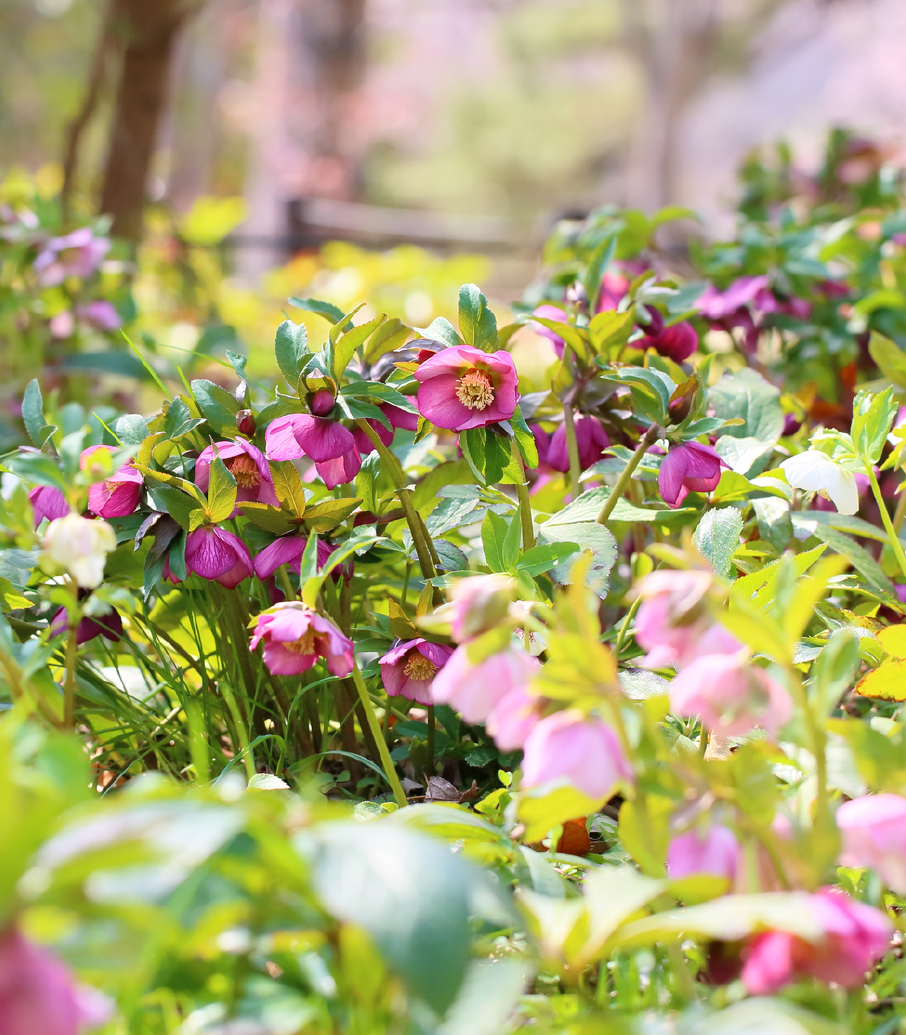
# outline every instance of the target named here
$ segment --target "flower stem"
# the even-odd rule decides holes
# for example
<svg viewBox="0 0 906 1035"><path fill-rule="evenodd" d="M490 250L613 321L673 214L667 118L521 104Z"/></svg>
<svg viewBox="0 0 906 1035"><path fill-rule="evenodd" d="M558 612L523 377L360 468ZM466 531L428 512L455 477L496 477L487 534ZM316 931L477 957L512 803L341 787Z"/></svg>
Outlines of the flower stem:
<svg viewBox="0 0 906 1035"><path fill-rule="evenodd" d="M661 431L657 424L652 424L643 436L607 499L597 519L598 523L604 524L607 520L618 502L624 495L633 473L647 451L657 439Z"/></svg>
<svg viewBox="0 0 906 1035"><path fill-rule="evenodd" d="M69 578L69 587L72 597L72 604L67 604L66 611L68 626L68 637L65 658L66 677L64 683L64 711L62 725L64 729L73 729L75 724L76 672L78 641L78 627L80 619L78 601L78 591L75 581Z"/></svg>
<svg viewBox="0 0 906 1035"><path fill-rule="evenodd" d="M573 498L577 498L580 490L579 479L581 473L577 438L573 413L570 404L564 404L564 423L566 434L571 490Z"/></svg>
<svg viewBox="0 0 906 1035"><path fill-rule="evenodd" d="M865 468L868 476L871 489L880 512L881 518L891 546L902 572L906 577L906 554L900 541L895 528L891 520L876 477L873 467L870 463L866 463Z"/></svg>
<svg viewBox="0 0 906 1035"><path fill-rule="evenodd" d="M402 788L396 772L395 767L375 713L362 676L357 664L354 662L351 675L357 692L366 716L368 725L376 743L386 776L393 792L394 797L399 807L404 807L408 804L408 800Z"/></svg>
<svg viewBox="0 0 906 1035"><path fill-rule="evenodd" d="M517 491L522 528L523 549L527 551L532 548L535 542L532 514L525 469L519 445L514 437L511 441L511 454L519 472L519 480L517 484Z"/></svg>

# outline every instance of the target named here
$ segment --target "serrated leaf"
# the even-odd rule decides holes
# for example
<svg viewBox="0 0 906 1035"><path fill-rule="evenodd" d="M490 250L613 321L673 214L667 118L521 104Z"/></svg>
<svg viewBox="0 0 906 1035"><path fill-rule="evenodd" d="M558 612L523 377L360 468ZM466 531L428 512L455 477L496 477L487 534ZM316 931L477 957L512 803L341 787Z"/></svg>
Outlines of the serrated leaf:
<svg viewBox="0 0 906 1035"><path fill-rule="evenodd" d="M235 437L237 429L236 424L236 415L241 407L239 403L232 394L219 386L205 379L198 379L191 382L193 396L199 408L217 434L226 437Z"/></svg>
<svg viewBox="0 0 906 1035"><path fill-rule="evenodd" d="M424 337L429 340L433 340L442 342L449 346L459 346L465 343L451 323L445 317L436 317L424 331Z"/></svg>
<svg viewBox="0 0 906 1035"><path fill-rule="evenodd" d="M284 511L263 503L255 502L243 502L242 509L243 516L256 526L279 535L299 527Z"/></svg>
<svg viewBox="0 0 906 1035"><path fill-rule="evenodd" d="M380 327L387 319L386 315L382 314L369 321L346 332L336 341L333 354L333 376L339 382L349 363L358 348L364 345L372 333Z"/></svg>
<svg viewBox="0 0 906 1035"><path fill-rule="evenodd" d="M906 661L895 660L885 662L864 676L855 686L854 692L860 696L895 702L901 702L906 701Z"/></svg>
<svg viewBox="0 0 906 1035"><path fill-rule="evenodd" d="M710 563L715 574L728 578L733 572L732 557L739 545L739 539L743 526L743 519L741 513L732 507L706 511L692 536L693 543Z"/></svg>
<svg viewBox="0 0 906 1035"><path fill-rule="evenodd" d="M275 356L281 372L292 389L296 389L301 373L311 356L308 346L308 333L305 325L286 320L279 325L275 339Z"/></svg>
<svg viewBox="0 0 906 1035"><path fill-rule="evenodd" d="M307 502L300 477L292 461L270 461L268 466L275 492L280 503L296 517L302 517L305 512Z"/></svg>
<svg viewBox="0 0 906 1035"><path fill-rule="evenodd" d="M403 347L413 330L396 318L386 320L371 336L368 340L365 351L365 359L367 364L374 364L382 355Z"/></svg>
<svg viewBox="0 0 906 1035"><path fill-rule="evenodd" d="M715 416L725 419L741 418L745 424L728 427L725 434L737 438L749 437L768 443L775 443L782 433L784 420L779 390L754 370L746 368L731 374L726 374L709 389L709 401Z"/></svg>
<svg viewBox="0 0 906 1035"><path fill-rule="evenodd" d="M877 395L867 391L860 391L854 401L851 434L856 451L862 460L869 464L876 464L880 457L897 412L897 404L893 398L893 388L888 388Z"/></svg>
<svg viewBox="0 0 906 1035"><path fill-rule="evenodd" d="M461 287L459 295L459 305L458 316L460 332L465 343L487 352L496 350L498 346L497 327L496 317L489 308L487 299L475 284L466 284Z"/></svg>
<svg viewBox="0 0 906 1035"><path fill-rule="evenodd" d="M553 524L549 521L541 527L540 542L549 541L574 544L582 551L588 551L593 555L586 574L586 585L600 596L605 596L609 583L609 574L616 560L617 546L614 536L607 528L592 521ZM571 558L558 564L551 571L552 578L562 584L571 584L573 577L572 570L576 561Z"/></svg>
<svg viewBox="0 0 906 1035"><path fill-rule="evenodd" d="M305 514L305 525L319 533L333 528L344 521L362 502L361 498L343 498L339 499L326 499L308 508Z"/></svg>
<svg viewBox="0 0 906 1035"><path fill-rule="evenodd" d="M196 417L182 398L178 397L168 404L164 418L162 428L163 433L169 440L176 440L193 430L204 422L204 418Z"/></svg>
<svg viewBox="0 0 906 1035"><path fill-rule="evenodd" d="M25 390L22 401L22 416L26 431L34 444L40 449L43 445L43 437L42 433L47 424L43 409L43 399L38 379L32 379L28 384Z"/></svg>
<svg viewBox="0 0 906 1035"><path fill-rule="evenodd" d="M342 309L326 301L310 298L289 297L288 301L290 305L323 317L333 324L343 319L344 314Z"/></svg>
<svg viewBox="0 0 906 1035"><path fill-rule="evenodd" d="M205 508L207 519L211 524L216 524L229 518L235 510L237 493L237 486L236 479L228 469L219 455L215 456L209 467L209 484L207 504Z"/></svg>

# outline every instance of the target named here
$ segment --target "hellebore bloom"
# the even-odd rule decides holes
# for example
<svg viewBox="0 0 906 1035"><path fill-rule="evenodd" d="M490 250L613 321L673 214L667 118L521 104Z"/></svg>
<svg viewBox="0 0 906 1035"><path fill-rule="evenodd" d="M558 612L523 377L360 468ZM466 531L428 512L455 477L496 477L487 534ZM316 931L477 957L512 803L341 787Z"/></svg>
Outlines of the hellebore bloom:
<svg viewBox="0 0 906 1035"><path fill-rule="evenodd" d="M677 675L670 684L670 703L673 714L685 717L700 716L704 726L721 736L742 737L756 727L763 727L772 738L787 723L792 711L791 699L785 689L741 653L733 654L709 654L694 660Z"/></svg>
<svg viewBox="0 0 906 1035"><path fill-rule="evenodd" d="M301 560L308 541L307 537L291 534L276 540L257 554L254 559L254 570L256 575L263 580L271 576L281 565L286 565L298 575L301 567ZM327 542L319 539L317 545L317 564L320 569L335 550Z"/></svg>
<svg viewBox="0 0 906 1035"><path fill-rule="evenodd" d="M528 736L541 719L541 707L543 703L539 697L529 694L524 686L517 686L503 697L492 709L486 720L486 728L501 751L508 752L522 749Z"/></svg>
<svg viewBox="0 0 906 1035"><path fill-rule="evenodd" d="M31 489L27 495L33 511L34 529L38 528L45 517L50 521L63 517L70 513L70 507L63 493L54 487L41 485Z"/></svg>
<svg viewBox="0 0 906 1035"><path fill-rule="evenodd" d="M389 696L399 695L426 706L434 705L431 689L434 677L454 652L452 647L427 641L422 638L403 642L392 648L380 661L384 686Z"/></svg>
<svg viewBox="0 0 906 1035"><path fill-rule="evenodd" d="M420 413L437 427L457 431L486 426L512 417L519 399L518 378L512 357L504 350L488 353L469 346L457 346L444 349L420 365L414 375L420 385L417 400Z"/></svg>
<svg viewBox="0 0 906 1035"><path fill-rule="evenodd" d="M697 875L707 875L734 880L740 857L740 847L732 830L719 824L712 824L706 832L693 830L672 839L668 849L666 867L668 875L674 879Z"/></svg>
<svg viewBox="0 0 906 1035"><path fill-rule="evenodd" d="M609 439L600 421L595 417L583 414L577 414L574 419L580 469L584 471L599 461L610 444ZM568 451L566 425L561 423L551 437L546 459L549 466L560 472L568 472L570 468Z"/></svg>
<svg viewBox="0 0 906 1035"><path fill-rule="evenodd" d="M93 520L74 513L70 513L49 523L44 538L44 553L51 561L69 573L81 588L93 589L100 585L103 579L106 554L116 549L116 536L112 527L103 520Z"/></svg>
<svg viewBox="0 0 906 1035"><path fill-rule="evenodd" d="M84 1025L98 1025L106 1019L107 1007L103 996L95 990L77 986L67 967L51 953L31 943L16 929L10 927L0 935L0 1032L4 1035L77 1035Z"/></svg>
<svg viewBox="0 0 906 1035"><path fill-rule="evenodd" d="M235 479L237 487L237 502L258 502L278 507L280 503L273 486L266 459L259 449L244 439L216 442L217 453ZM215 460L214 446L208 446L201 453L196 462L194 477L195 483L203 492L207 493L210 479L210 466Z"/></svg>
<svg viewBox="0 0 906 1035"><path fill-rule="evenodd" d="M602 803L612 795L620 783L633 780L632 770L614 731L600 718L586 716L578 710L571 709L558 712L540 720L526 738L524 749L522 788L528 788L563 778L591 798Z"/></svg>
<svg viewBox="0 0 906 1035"><path fill-rule="evenodd" d="M277 603L257 617L257 624L250 642L251 649L256 649L259 643L264 642L264 661L269 671L276 675L289 675L301 673L311 668L319 657L324 657L329 672L339 677L346 677L353 669L353 643L331 622L303 603L296 601Z"/></svg>
<svg viewBox="0 0 906 1035"><path fill-rule="evenodd" d="M448 592L449 603L442 610L449 620L452 638L460 643L494 627L507 614L516 583L510 576L495 573L467 577L456 580L451 586Z"/></svg>
<svg viewBox="0 0 906 1035"><path fill-rule="evenodd" d="M50 287L60 284L69 276L76 276L84 279L94 273L99 267L104 256L110 247L110 240L95 237L91 227L84 227L67 235L49 239L35 260L33 266L42 287Z"/></svg>
<svg viewBox="0 0 906 1035"><path fill-rule="evenodd" d="M846 471L827 455L817 450L810 449L784 460L780 465L791 487L809 491L816 491L831 500L841 514L853 515L859 510L859 491L855 476L852 472Z"/></svg>
<svg viewBox="0 0 906 1035"><path fill-rule="evenodd" d="M389 446L393 438L394 429L398 428L411 431L416 431L418 427L418 415L389 404L382 404L378 407L393 427L389 429L376 419L370 419L366 421L385 446ZM365 432L358 425L352 432L356 446L360 454L364 456L373 451L374 447Z"/></svg>
<svg viewBox="0 0 906 1035"><path fill-rule="evenodd" d="M529 321L529 325L535 333L548 339L551 343L557 358L562 358L565 345L564 341L555 331L536 321ZM569 324L569 316L564 310L557 306L549 304L543 304L535 309L532 315L554 322Z"/></svg>
<svg viewBox="0 0 906 1035"><path fill-rule="evenodd" d="M628 293L631 282L629 278L619 273L604 272L596 310L599 313L606 310L616 310L622 300ZM644 264L635 263L633 267L634 276L644 271Z"/></svg>
<svg viewBox="0 0 906 1035"><path fill-rule="evenodd" d="M654 348L659 355L666 357L679 364L688 359L698 348L698 334L689 322L684 321L668 327L664 327L656 334L649 332L645 337L635 340L630 343L633 347L644 349Z"/></svg>
<svg viewBox="0 0 906 1035"><path fill-rule="evenodd" d="M273 420L265 430L266 458L276 461L300 459L306 455L313 460L318 474L330 489L349 481L357 475L361 467L361 458L352 432L340 423L325 417L300 414L293 414ZM331 394L325 390L314 394L313 405L319 405L318 396Z"/></svg>
<svg viewBox="0 0 906 1035"><path fill-rule="evenodd" d="M658 475L658 489L662 499L672 508L678 508L689 491L710 492L716 487L720 479L721 467L730 467L717 454L712 447L693 441L689 441L672 447L662 461Z"/></svg>
<svg viewBox="0 0 906 1035"><path fill-rule="evenodd" d="M495 707L507 694L518 687L523 687L536 675L540 663L523 650L509 647L476 663L468 658L468 645L461 645L452 654L445 665L434 678L432 693L435 704L447 704L459 712L467 723L483 723Z"/></svg>
<svg viewBox="0 0 906 1035"><path fill-rule="evenodd" d="M77 643L80 645L93 639L100 635L111 641L115 642L122 638L123 630L122 619L116 608L111 608L106 615L95 617L86 616L81 618L77 627ZM51 635L60 635L69 631L69 627L66 607L59 609L52 618L50 624Z"/></svg>
<svg viewBox="0 0 906 1035"><path fill-rule="evenodd" d="M102 482L91 484L88 491L88 509L104 519L125 516L133 513L139 504L143 486L143 475L129 464L122 466ZM80 466L83 470L91 468L91 456L100 451L112 452L111 446L97 445L83 450L80 457Z"/></svg>
<svg viewBox="0 0 906 1035"><path fill-rule="evenodd" d="M242 541L234 534L215 526L201 526L188 534L186 539L185 556L187 570L207 579L217 582L230 590L253 573L253 564L251 555Z"/></svg>
<svg viewBox="0 0 906 1035"><path fill-rule="evenodd" d="M906 798L889 792L875 795L866 795L843 803L838 810L836 817L842 840L839 862L843 866L871 868L876 871L885 883L900 895L906 894Z"/></svg>
<svg viewBox="0 0 906 1035"><path fill-rule="evenodd" d="M358 474L361 468L361 456L359 450L355 448L339 457L328 461L315 464L315 469L327 488L332 489L352 481Z"/></svg>
<svg viewBox="0 0 906 1035"><path fill-rule="evenodd" d="M821 888L812 897L812 908L824 935L819 941L811 942L783 931L770 931L755 935L744 952L745 960L740 977L751 995L770 995L792 980L807 975L846 987L862 986L867 971L886 952L894 931L893 925L886 914L831 888Z"/></svg>

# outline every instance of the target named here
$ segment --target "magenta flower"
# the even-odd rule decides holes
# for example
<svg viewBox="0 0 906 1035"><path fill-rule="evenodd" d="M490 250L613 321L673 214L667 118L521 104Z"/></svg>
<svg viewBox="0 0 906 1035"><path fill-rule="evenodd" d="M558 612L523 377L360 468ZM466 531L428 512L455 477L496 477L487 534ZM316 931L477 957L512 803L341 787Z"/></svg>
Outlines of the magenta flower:
<svg viewBox="0 0 906 1035"><path fill-rule="evenodd" d="M842 842L839 863L844 866L874 869L889 887L901 895L906 894L906 798L890 793L863 796L843 803L837 811L837 824L841 834Z"/></svg>
<svg viewBox="0 0 906 1035"><path fill-rule="evenodd" d="M125 516L133 513L139 504L143 486L143 476L129 464L121 467L102 482L89 486L88 495L88 510L104 519ZM112 452L112 448L104 445L96 445L83 450L80 457L80 465L83 470L88 470L92 467L90 457L100 451Z"/></svg>
<svg viewBox="0 0 906 1035"><path fill-rule="evenodd" d="M538 661L522 650L509 647L476 663L471 661L468 654L468 645L461 645L452 654L443 668L436 674L432 687L432 694L435 703L449 705L459 712L467 723L480 723L485 721L496 705L514 689L525 686L536 674L539 668Z"/></svg>
<svg viewBox="0 0 906 1035"><path fill-rule="evenodd" d="M420 413L437 427L457 431L486 426L512 417L519 399L517 373L511 356L505 351L486 353L469 345L446 348L421 364L414 374L420 385L417 400Z"/></svg>
<svg viewBox="0 0 906 1035"><path fill-rule="evenodd" d="M122 319L114 306L106 300L99 299L76 307L76 315L79 320L84 323L101 330L114 330L122 326Z"/></svg>
<svg viewBox="0 0 906 1035"><path fill-rule="evenodd" d="M508 752L523 749L527 738L540 720L543 703L542 699L529 693L524 685L519 685L501 698L488 714L486 722L486 729L502 752Z"/></svg>
<svg viewBox="0 0 906 1035"><path fill-rule="evenodd" d="M80 645L93 639L100 635L114 642L118 641L123 635L122 619L119 613L114 607L106 615L95 617L82 616L77 627L77 643ZM53 616L50 623L50 632L52 636L68 633L69 627L66 607L62 607Z"/></svg>
<svg viewBox="0 0 906 1035"><path fill-rule="evenodd" d="M710 284L698 301L698 308L702 315L711 321L717 322L736 315L740 309L754 302L767 291L768 280L765 275L739 277L732 282L728 288L722 291Z"/></svg>
<svg viewBox="0 0 906 1035"><path fill-rule="evenodd" d="M64 517L70 512L69 504L61 491L53 487L41 485L30 489L27 495L32 507L34 526L36 530L45 518L51 521Z"/></svg>
<svg viewBox="0 0 906 1035"><path fill-rule="evenodd" d="M692 830L672 839L668 849L666 867L668 875L674 879L698 875L709 875L733 881L740 863L740 847L732 830L719 824L713 824L705 831Z"/></svg>
<svg viewBox="0 0 906 1035"><path fill-rule="evenodd" d="M248 549L236 535L217 526L202 526L188 534L186 539L185 556L187 570L231 589L253 573L253 562ZM169 564L165 561L165 576L176 582L169 568Z"/></svg>
<svg viewBox="0 0 906 1035"><path fill-rule="evenodd" d="M760 726L773 738L790 718L792 710L790 697L784 688L742 654L710 654L694 660L677 675L670 685L670 703L673 714L685 717L700 716L704 727L724 737L741 737Z"/></svg>
<svg viewBox="0 0 906 1035"><path fill-rule="evenodd" d="M301 560L308 541L306 536L291 534L275 540L254 557L254 572L262 580L270 577L281 565L286 565L298 575L301 567ZM317 545L317 563L319 568L323 567L335 549L325 541L319 539Z"/></svg>
<svg viewBox="0 0 906 1035"><path fill-rule="evenodd" d="M324 417L299 414L293 414L271 421L265 432L266 453L269 460L292 460L307 456L314 460L318 474L330 489L347 482L357 475L361 467L361 458L351 431L338 422Z"/></svg>
<svg viewBox="0 0 906 1035"><path fill-rule="evenodd" d="M546 338L550 341L558 359L562 357L565 345L564 341L555 331L536 321L529 321L529 325L535 333ZM569 324L569 316L562 308L549 304L543 304L535 309L532 315L552 321Z"/></svg>
<svg viewBox="0 0 906 1035"><path fill-rule="evenodd" d="M67 235L49 239L34 261L33 268L42 287L50 287L60 284L69 276L87 278L98 269L104 256L111 246L109 240L96 237L90 227L84 227Z"/></svg>
<svg viewBox="0 0 906 1035"><path fill-rule="evenodd" d="M354 448L340 457L328 461L316 463L315 470L329 490L352 481L358 474L361 468L361 456L357 448Z"/></svg>
<svg viewBox="0 0 906 1035"><path fill-rule="evenodd" d="M0 1032L4 1035L77 1035L83 1026L103 1023L108 1011L104 998L95 990L77 986L66 966L52 954L26 940L17 929L10 927L0 935Z"/></svg>
<svg viewBox="0 0 906 1035"><path fill-rule="evenodd" d="M522 787L529 788L563 778L588 796L603 804L621 783L632 781L633 773L616 734L603 720L594 716L588 717L578 710L568 709L541 719L525 739Z"/></svg>
<svg viewBox="0 0 906 1035"><path fill-rule="evenodd" d="M273 486L266 459L259 449L244 439L216 442L217 453L235 479L237 487L237 502L258 502L278 507L280 503ZM204 492L208 492L211 466L215 458L214 445L205 448L197 458L194 475L195 484Z"/></svg>
<svg viewBox="0 0 906 1035"><path fill-rule="evenodd" d="M813 895L811 901L816 920L824 933L814 943L783 931L770 931L755 935L744 952L745 961L741 974L743 983L751 995L769 995L796 978L809 976L846 987L862 986L867 971L887 950L895 929L886 914L831 888L821 888Z"/></svg>
<svg viewBox="0 0 906 1035"><path fill-rule="evenodd" d="M453 652L453 647L426 641L422 637L400 643L391 649L380 661L385 689L390 696L399 695L426 706L434 705L431 689L435 675L447 662Z"/></svg>
<svg viewBox="0 0 906 1035"><path fill-rule="evenodd" d="M728 464L719 457L712 447L692 441L672 446L661 464L658 476L658 489L662 499L672 508L678 508L689 491L710 492L716 487L720 479L721 467L729 468Z"/></svg>
<svg viewBox="0 0 906 1035"><path fill-rule="evenodd" d="M263 642L264 661L269 671L276 675L292 675L306 671L312 667L319 657L324 657L329 672L339 677L346 677L353 669L353 643L331 622L300 601L290 601L277 604L258 616L250 647L254 649Z"/></svg>
<svg viewBox="0 0 906 1035"><path fill-rule="evenodd" d="M644 349L654 348L659 355L666 357L679 364L688 359L698 348L698 335L690 323L684 321L668 327L663 327L656 333L649 332L645 337L635 340L630 343L633 347Z"/></svg>
<svg viewBox="0 0 906 1035"><path fill-rule="evenodd" d="M584 414L577 414L574 419L580 469L584 471L599 461L610 444L609 439L600 421L595 417ZM566 429L565 424L560 424L551 437L546 459L550 467L561 472L568 472L570 468L569 461Z"/></svg>
<svg viewBox="0 0 906 1035"><path fill-rule="evenodd" d="M393 427L389 429L376 419L368 419L367 423L378 436L380 440L385 446L389 446L393 439L394 429L398 428L411 431L416 431L418 426L418 415L389 404L380 404L379 408ZM369 438L361 428L355 427L352 432L356 447L361 455L365 456L374 449Z"/></svg>
<svg viewBox="0 0 906 1035"><path fill-rule="evenodd" d="M597 305L596 312L618 309L620 303L628 293L631 283L630 279L621 273L605 272L603 276ZM645 270L643 263L634 263L626 264L635 277Z"/></svg>

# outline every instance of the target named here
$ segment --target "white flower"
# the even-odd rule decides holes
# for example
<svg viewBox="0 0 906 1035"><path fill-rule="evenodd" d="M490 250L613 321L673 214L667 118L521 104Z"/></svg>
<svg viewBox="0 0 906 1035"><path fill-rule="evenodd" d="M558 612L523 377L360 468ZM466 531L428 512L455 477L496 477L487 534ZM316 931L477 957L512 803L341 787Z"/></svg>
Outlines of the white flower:
<svg viewBox="0 0 906 1035"><path fill-rule="evenodd" d="M787 459L780 464L788 482L792 487L821 493L830 499L841 514L855 514L859 507L859 495L856 481L853 473L846 471L824 453L810 449Z"/></svg>
<svg viewBox="0 0 906 1035"><path fill-rule="evenodd" d="M103 580L106 554L115 550L117 544L114 529L105 521L85 518L74 512L50 522L44 538L44 551L47 558L70 574L81 588L96 588Z"/></svg>

